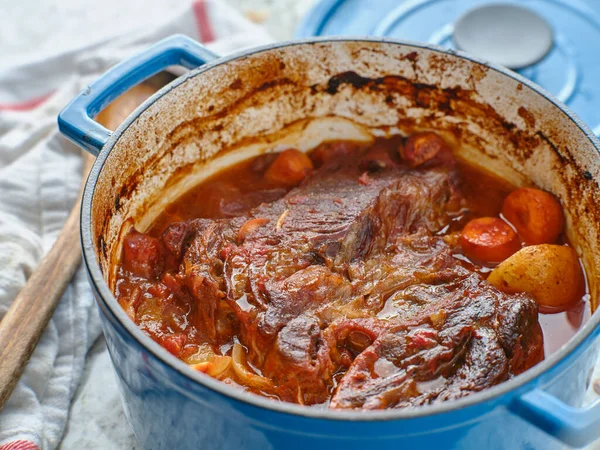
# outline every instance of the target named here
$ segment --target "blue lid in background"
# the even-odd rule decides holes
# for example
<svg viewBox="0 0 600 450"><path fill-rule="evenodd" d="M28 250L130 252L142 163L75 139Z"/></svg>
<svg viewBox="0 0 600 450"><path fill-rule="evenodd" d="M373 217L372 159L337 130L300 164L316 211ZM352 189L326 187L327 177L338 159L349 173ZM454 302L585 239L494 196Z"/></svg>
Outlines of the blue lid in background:
<svg viewBox="0 0 600 450"><path fill-rule="evenodd" d="M598 105L600 98L600 0L505 0L501 3L509 3L529 8L545 19L553 30L553 46L549 53L536 64L516 71L539 84L573 109L596 133L600 135L600 109ZM458 18L472 8L486 4L499 3L499 0L320 0L307 15L297 31L296 37L336 35L371 35L418 41L454 48L452 39L453 25Z"/></svg>

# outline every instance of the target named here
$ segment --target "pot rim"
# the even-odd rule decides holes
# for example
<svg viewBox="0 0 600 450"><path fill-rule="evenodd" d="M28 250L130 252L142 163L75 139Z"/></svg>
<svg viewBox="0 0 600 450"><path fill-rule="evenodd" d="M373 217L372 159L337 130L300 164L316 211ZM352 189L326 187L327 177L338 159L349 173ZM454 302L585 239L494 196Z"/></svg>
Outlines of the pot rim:
<svg viewBox="0 0 600 450"><path fill-rule="evenodd" d="M426 405L418 408L390 409L379 411L339 411L313 408L281 401L275 401L228 385L205 374L192 369L149 337L129 318L112 293L104 279L96 259L91 230L91 209L96 182L110 152L125 131L149 107L159 99L188 80L209 71L215 67L243 57L290 46L336 42L380 42L427 50L450 55L482 65L523 84L556 106L579 128L600 154L600 142L588 126L579 119L572 111L544 89L531 81L508 69L468 54L434 45L404 40L367 36L316 37L290 40L239 51L212 61L188 72L161 89L136 108L113 133L98 155L87 179L82 200L80 228L83 257L92 287L97 293L96 300L104 305L130 336L161 362L191 381L231 399L259 408L311 419L369 422L419 418L445 413L478 405L514 391L537 378L557 365L589 338L600 323L600 313L593 314L588 322L562 347L534 367L515 377L500 384L460 399L444 402L438 405Z"/></svg>

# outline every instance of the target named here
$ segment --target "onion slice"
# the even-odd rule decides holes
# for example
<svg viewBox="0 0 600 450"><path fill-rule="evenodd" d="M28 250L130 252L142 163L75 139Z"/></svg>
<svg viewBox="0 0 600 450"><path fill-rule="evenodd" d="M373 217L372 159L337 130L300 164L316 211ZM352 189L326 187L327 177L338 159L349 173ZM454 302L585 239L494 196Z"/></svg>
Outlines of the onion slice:
<svg viewBox="0 0 600 450"><path fill-rule="evenodd" d="M251 372L246 365L246 356L244 347L238 343L234 343L232 351L232 359L233 369L235 373L245 385L261 390L269 390L273 388L273 382L269 379Z"/></svg>

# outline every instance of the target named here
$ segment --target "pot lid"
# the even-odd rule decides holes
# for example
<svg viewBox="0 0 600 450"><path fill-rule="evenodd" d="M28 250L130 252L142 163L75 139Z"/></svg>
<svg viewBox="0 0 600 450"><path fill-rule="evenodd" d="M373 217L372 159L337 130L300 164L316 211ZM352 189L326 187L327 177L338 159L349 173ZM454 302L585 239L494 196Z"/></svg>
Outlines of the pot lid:
<svg viewBox="0 0 600 450"><path fill-rule="evenodd" d="M482 58L509 66L513 63L517 72L540 85L577 113L596 133L600 135L600 109L597 105L600 99L600 2L593 0L465 0L319 0L303 21L296 33L297 37L337 35L370 35L425 42L455 49L459 43L461 49L471 52ZM484 23L496 24L503 17L498 7L506 10L506 27L500 26L496 29L511 29L513 33L524 32L519 48L515 48L516 39L507 34L504 45L482 45L478 34L492 28ZM482 54L486 50L495 53Z"/></svg>

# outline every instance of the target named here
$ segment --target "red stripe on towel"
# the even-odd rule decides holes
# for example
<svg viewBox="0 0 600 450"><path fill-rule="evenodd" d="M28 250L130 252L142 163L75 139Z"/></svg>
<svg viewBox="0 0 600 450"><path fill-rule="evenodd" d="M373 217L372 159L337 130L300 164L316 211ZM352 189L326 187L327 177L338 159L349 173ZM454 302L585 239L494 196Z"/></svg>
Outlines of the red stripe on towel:
<svg viewBox="0 0 600 450"><path fill-rule="evenodd" d="M0 446L0 450L40 450L38 446L34 443L30 441L24 440L16 440L18 441L13 441L6 444Z"/></svg>
<svg viewBox="0 0 600 450"><path fill-rule="evenodd" d="M204 0L196 0L192 5L196 20L197 27L200 40L203 43L209 43L215 40L215 35L212 28L210 21L206 3Z"/></svg>
<svg viewBox="0 0 600 450"><path fill-rule="evenodd" d="M54 92L50 92L42 96L21 102L17 103L7 104L0 103L0 110L19 111L26 111L31 110L37 107L46 101ZM1 446L0 450L4 450Z"/></svg>

